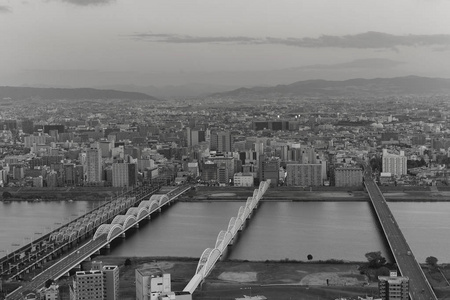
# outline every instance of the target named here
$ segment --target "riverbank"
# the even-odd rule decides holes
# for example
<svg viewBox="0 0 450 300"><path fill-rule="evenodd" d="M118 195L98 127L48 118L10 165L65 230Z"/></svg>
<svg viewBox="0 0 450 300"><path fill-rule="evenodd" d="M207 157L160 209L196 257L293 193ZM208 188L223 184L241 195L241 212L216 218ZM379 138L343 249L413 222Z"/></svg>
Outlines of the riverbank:
<svg viewBox="0 0 450 300"><path fill-rule="evenodd" d="M278 187L274 188L269 188L260 201L282 201L305 202L350 202L354 201L361 202L371 201L368 195L362 188L352 188L322 187L314 189L310 189L298 187ZM381 187L383 194L388 202L450 202L450 191L432 191L427 187ZM245 201L253 195L254 188L230 187L198 187L185 196L180 201Z"/></svg>
<svg viewBox="0 0 450 300"><path fill-rule="evenodd" d="M0 201L27 201L31 202L38 201L104 201L123 193L123 188L103 187L72 187L50 188L17 187L15 188L0 188ZM298 187L276 187L269 188L262 199L262 201L297 201L307 202L311 201L324 202L348 202L350 201L365 202L370 200L368 194L360 187L353 188L323 187L306 188ZM428 187L379 187L388 202L450 202L450 191L436 189L432 190ZM200 186L191 191L180 199L182 201L246 201L248 197L252 197L255 187L206 187Z"/></svg>
<svg viewBox="0 0 450 300"><path fill-rule="evenodd" d="M369 295L378 295L378 286L376 281L371 281L367 276L360 274L359 268L362 263L333 261L332 263L316 262L299 262L286 260L280 261L228 261L218 261L202 286L198 288L194 295L193 299L237 298L246 295L263 295L269 299L294 299L300 295L305 299L333 299L341 297L353 297ZM125 267L125 257L106 256L97 256L94 261L101 261L105 264L118 265L120 270L120 279L119 298L123 300L135 299L135 269L159 269L162 273L171 273L172 290L177 291L183 290L195 273L199 258L142 257L129 257L131 264ZM435 290L439 298L446 298L450 293L450 289L444 276L450 278L450 267L444 265L438 270L423 266L424 272ZM84 263L83 267L88 268L88 263Z"/></svg>
<svg viewBox="0 0 450 300"><path fill-rule="evenodd" d="M104 201L121 194L123 190L122 188L106 187L71 187L49 188L23 187L17 187L13 188L7 187L9 188L0 188L0 201L27 201L31 202L36 201L69 201L67 200L76 201Z"/></svg>

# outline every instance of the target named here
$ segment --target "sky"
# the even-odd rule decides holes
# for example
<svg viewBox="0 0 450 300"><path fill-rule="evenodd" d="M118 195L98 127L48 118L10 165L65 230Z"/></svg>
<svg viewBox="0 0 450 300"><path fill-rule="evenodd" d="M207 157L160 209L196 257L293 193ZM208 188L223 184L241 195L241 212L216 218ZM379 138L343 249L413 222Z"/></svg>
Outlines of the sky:
<svg viewBox="0 0 450 300"><path fill-rule="evenodd" d="M16 0L0 0L0 85L91 87L115 85L157 86L193 84L252 85L284 84L307 79L341 80L358 77L368 78L413 75L450 78L450 0L275 0Z"/></svg>

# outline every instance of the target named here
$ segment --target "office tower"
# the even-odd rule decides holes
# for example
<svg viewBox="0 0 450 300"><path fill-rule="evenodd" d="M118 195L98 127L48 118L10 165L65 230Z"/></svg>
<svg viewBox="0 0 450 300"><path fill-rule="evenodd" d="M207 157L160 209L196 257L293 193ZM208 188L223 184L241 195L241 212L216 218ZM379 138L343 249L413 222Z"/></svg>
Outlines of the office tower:
<svg viewBox="0 0 450 300"><path fill-rule="evenodd" d="M379 281L378 286L379 290L379 294L382 300L409 300L409 278L407 277L397 276L397 272L393 271L390 276L379 276L378 279Z"/></svg>
<svg viewBox="0 0 450 300"><path fill-rule="evenodd" d="M382 169L384 173L390 173L397 176L403 175L407 174L407 158L404 154L404 151L400 151L400 155L393 154L387 153L387 149L383 149L382 162Z"/></svg>
<svg viewBox="0 0 450 300"><path fill-rule="evenodd" d="M322 186L322 177L321 172L322 168L322 164L288 164L286 167L286 185L291 186L300 186L304 187L317 186Z"/></svg>
<svg viewBox="0 0 450 300"><path fill-rule="evenodd" d="M86 157L86 179L87 183L97 183L102 181L102 165L101 150L97 148L91 148L87 150Z"/></svg>
<svg viewBox="0 0 450 300"><path fill-rule="evenodd" d="M197 145L201 142L204 142L205 140L205 131L199 129L187 127L186 130L187 147L192 147Z"/></svg>
<svg viewBox="0 0 450 300"><path fill-rule="evenodd" d="M231 152L232 150L233 141L233 137L229 131L220 131L211 134L210 143L210 151L227 152Z"/></svg>

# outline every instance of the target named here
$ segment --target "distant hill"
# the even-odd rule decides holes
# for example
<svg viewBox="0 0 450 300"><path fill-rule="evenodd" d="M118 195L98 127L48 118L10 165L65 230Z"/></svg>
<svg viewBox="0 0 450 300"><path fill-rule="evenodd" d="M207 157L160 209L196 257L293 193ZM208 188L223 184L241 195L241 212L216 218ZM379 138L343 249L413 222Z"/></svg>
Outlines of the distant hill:
<svg viewBox="0 0 450 300"><path fill-rule="evenodd" d="M75 100L98 99L117 99L140 100L158 100L158 99L143 93L133 92L126 92L114 90L104 90L88 88L45 88L23 87L0 86L0 100L6 98L10 98L14 100L23 100L33 98L38 98L46 100L62 99Z"/></svg>
<svg viewBox="0 0 450 300"><path fill-rule="evenodd" d="M450 79L421 77L415 76L407 76L405 77L364 79L360 78L341 81L313 80L300 81L287 85L280 85L268 87L240 88L232 91L221 93L216 93L208 96L214 98L224 97L233 98L254 98L258 97L285 96L329 97L348 96L377 96L400 95L414 94L419 95L444 94L450 94Z"/></svg>

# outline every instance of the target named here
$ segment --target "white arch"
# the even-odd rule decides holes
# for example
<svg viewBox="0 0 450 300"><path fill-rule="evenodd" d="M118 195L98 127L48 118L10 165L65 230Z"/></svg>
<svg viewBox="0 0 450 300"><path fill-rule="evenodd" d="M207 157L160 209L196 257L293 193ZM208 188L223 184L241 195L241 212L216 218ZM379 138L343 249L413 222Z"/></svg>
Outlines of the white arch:
<svg viewBox="0 0 450 300"><path fill-rule="evenodd" d="M148 210L149 208L149 212L151 213L155 211L159 208L159 202L155 200L153 200L150 204Z"/></svg>
<svg viewBox="0 0 450 300"><path fill-rule="evenodd" d="M93 240L95 240L101 236L103 235L107 235L107 240L108 242L114 237L121 233L123 230L121 225L117 224L102 224L96 231L93 237Z"/></svg>
<svg viewBox="0 0 450 300"><path fill-rule="evenodd" d="M207 259L206 264L202 269L201 271L203 274L204 279L210 272L213 268L215 264L222 254L217 248L214 248L209 254Z"/></svg>
<svg viewBox="0 0 450 300"><path fill-rule="evenodd" d="M138 221L139 220L140 220L149 214L148 210L144 207L139 208L137 207L131 207L133 208L129 208L126 214L127 215L134 215Z"/></svg>
<svg viewBox="0 0 450 300"><path fill-rule="evenodd" d="M235 225L236 219L236 217L232 217L229 222L228 226L227 231L231 231Z"/></svg>
<svg viewBox="0 0 450 300"><path fill-rule="evenodd" d="M149 200L144 200L146 201L142 201L139 205L138 207L140 207L138 208L144 207L148 209L150 207L151 201Z"/></svg>
<svg viewBox="0 0 450 300"><path fill-rule="evenodd" d="M210 253L211 253L213 249L211 248L206 248L203 252L201 256L195 273L198 274L201 270L206 264Z"/></svg>
<svg viewBox="0 0 450 300"><path fill-rule="evenodd" d="M220 251L221 255L225 249L228 245L232 239L232 234L230 231L226 231L222 230L223 231L220 231L216 241L215 248L216 248Z"/></svg>
<svg viewBox="0 0 450 300"><path fill-rule="evenodd" d="M118 224L122 226L123 230L125 230L127 229L134 224L137 220L137 218L133 215L119 215L115 217L111 223L112 224Z"/></svg>
<svg viewBox="0 0 450 300"><path fill-rule="evenodd" d="M151 196L150 201L156 200L157 201L158 201L160 207L166 203L170 200L168 196L165 194L156 194Z"/></svg>
<svg viewBox="0 0 450 300"><path fill-rule="evenodd" d="M221 243L223 242L225 235L226 231L222 230L223 231L220 231L216 240L215 248L218 248Z"/></svg>

